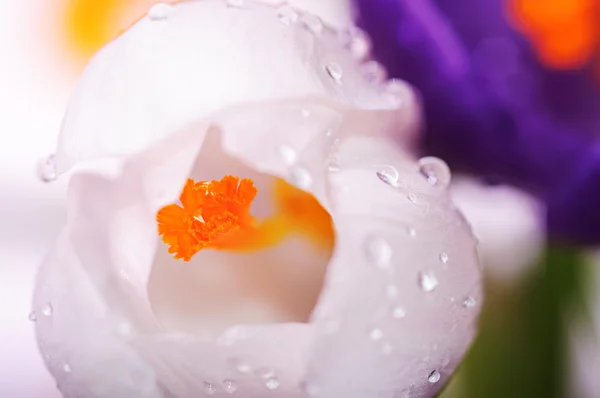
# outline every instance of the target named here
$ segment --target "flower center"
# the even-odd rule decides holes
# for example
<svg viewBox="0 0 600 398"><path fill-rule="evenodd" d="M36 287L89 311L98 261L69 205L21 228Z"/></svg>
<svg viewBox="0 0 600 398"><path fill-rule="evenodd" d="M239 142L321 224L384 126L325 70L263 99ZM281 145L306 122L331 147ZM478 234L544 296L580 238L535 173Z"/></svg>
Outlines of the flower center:
<svg viewBox="0 0 600 398"><path fill-rule="evenodd" d="M188 178L180 196L181 206L171 203L157 212L158 233L169 247L168 251L177 259L188 261L199 251L206 248L233 251L256 251L277 244L291 234L296 233L306 236L314 243L327 249L332 247L334 238L331 217L312 195L293 186L280 179L275 179L274 194L276 210L273 215L263 220L258 220L250 214L250 207L257 194L257 190L252 180L228 175L219 180L195 182Z"/></svg>

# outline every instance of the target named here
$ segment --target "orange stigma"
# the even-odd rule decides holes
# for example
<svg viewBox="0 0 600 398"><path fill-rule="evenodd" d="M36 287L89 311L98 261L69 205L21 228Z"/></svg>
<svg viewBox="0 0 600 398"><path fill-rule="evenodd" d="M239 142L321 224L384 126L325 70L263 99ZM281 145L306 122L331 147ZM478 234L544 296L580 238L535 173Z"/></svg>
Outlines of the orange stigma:
<svg viewBox="0 0 600 398"><path fill-rule="evenodd" d="M169 247L168 251L177 259L188 261L199 251L206 248L243 252L260 250L279 243L289 236L295 234L306 236L317 247L330 251L334 242L333 223L331 217L314 196L279 179L275 179L273 194L275 205L275 213L264 220L257 220L250 213L250 207L257 194L257 190L252 180L228 175L221 180L195 182L191 179L187 180L180 196L181 206L171 203L157 212L158 233Z"/></svg>
<svg viewBox="0 0 600 398"><path fill-rule="evenodd" d="M198 182L188 179L180 196L181 206L174 204L165 206L157 213L158 231L165 243L169 245L169 252L175 254L175 258L189 261L193 255L201 249L213 246L219 236L240 228L249 228L253 221L249 211L252 202L258 193L251 179L241 179L229 175L218 181L214 180L210 182Z"/></svg>

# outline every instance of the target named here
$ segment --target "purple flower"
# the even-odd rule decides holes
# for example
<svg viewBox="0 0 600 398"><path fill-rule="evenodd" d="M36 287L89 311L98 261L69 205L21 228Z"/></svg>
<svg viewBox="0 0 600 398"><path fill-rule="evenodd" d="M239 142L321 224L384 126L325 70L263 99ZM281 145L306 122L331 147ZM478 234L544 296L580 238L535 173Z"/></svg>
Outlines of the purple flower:
<svg viewBox="0 0 600 398"><path fill-rule="evenodd" d="M505 14L506 3L500 0L356 0L358 24L370 34L373 42L373 54L387 69L390 76L405 79L419 90L422 96L425 117L424 152L444 158L454 169L475 173L489 181L511 183L536 194L546 202L548 234L551 239L581 243L600 243L600 211L596 211L596 203L600 203L600 147L595 139L600 129L600 102L597 83L591 79L590 67L567 71L550 70L541 64L527 39L510 25Z"/></svg>

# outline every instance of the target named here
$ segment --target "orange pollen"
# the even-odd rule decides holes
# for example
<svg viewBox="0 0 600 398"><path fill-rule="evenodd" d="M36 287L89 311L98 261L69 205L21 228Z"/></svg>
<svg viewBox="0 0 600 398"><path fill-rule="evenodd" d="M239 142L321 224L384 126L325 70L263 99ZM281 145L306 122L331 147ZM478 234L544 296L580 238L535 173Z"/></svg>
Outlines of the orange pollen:
<svg viewBox="0 0 600 398"><path fill-rule="evenodd" d="M254 220L250 213L250 207L257 194L257 190L251 179L241 179L235 176L228 175L220 180L194 182L192 179L188 179L180 196L181 206L174 204L167 205L157 212L158 232L162 239L169 247L168 251L177 259L189 261L194 254L205 248L215 247L215 240L230 232L253 227Z"/></svg>

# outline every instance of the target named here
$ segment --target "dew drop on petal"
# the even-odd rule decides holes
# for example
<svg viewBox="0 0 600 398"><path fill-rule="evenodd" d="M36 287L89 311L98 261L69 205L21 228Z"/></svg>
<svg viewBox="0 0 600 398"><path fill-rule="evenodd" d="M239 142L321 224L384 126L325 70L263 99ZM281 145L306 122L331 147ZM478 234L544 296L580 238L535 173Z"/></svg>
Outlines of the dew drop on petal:
<svg viewBox="0 0 600 398"><path fill-rule="evenodd" d="M302 117L306 118L310 117L311 113L309 109L304 108L302 110L301 108L301 113Z"/></svg>
<svg viewBox="0 0 600 398"><path fill-rule="evenodd" d="M366 241L366 251L367 255L371 262L379 268L383 269L387 269L391 267L392 252L392 248L390 244L386 239L376 236L371 236Z"/></svg>
<svg viewBox="0 0 600 398"><path fill-rule="evenodd" d="M463 302L463 306L466 308L472 308L475 306L476 302L476 300L471 296L469 296L465 298Z"/></svg>
<svg viewBox="0 0 600 398"><path fill-rule="evenodd" d="M231 379L225 379L222 384L223 386L223 388L227 393L232 394L236 391L237 391L237 385L235 381Z"/></svg>
<svg viewBox="0 0 600 398"><path fill-rule="evenodd" d="M407 234L411 237L413 238L416 237L417 233L416 229L413 227L408 227L407 230Z"/></svg>
<svg viewBox="0 0 600 398"><path fill-rule="evenodd" d="M169 16L172 10L172 6L164 3L157 3L152 6L149 10L147 15L149 19L153 21L157 21L166 20Z"/></svg>
<svg viewBox="0 0 600 398"><path fill-rule="evenodd" d="M264 380L268 379L274 376L275 374L275 370L269 367L261 367L257 369L256 368L255 375L258 377Z"/></svg>
<svg viewBox="0 0 600 398"><path fill-rule="evenodd" d="M49 303L47 303L41 310L43 315L47 317L48 317L52 316L53 312L53 306Z"/></svg>
<svg viewBox="0 0 600 398"><path fill-rule="evenodd" d="M38 321L37 320L37 313L35 311L31 311L28 316L29 321L34 322Z"/></svg>
<svg viewBox="0 0 600 398"><path fill-rule="evenodd" d="M419 283L423 291L427 292L431 292L437 287L439 283L433 271L429 271L425 272L420 272L419 275Z"/></svg>
<svg viewBox="0 0 600 398"><path fill-rule="evenodd" d="M373 328L369 333L369 338L373 341L378 341L382 339L383 337L383 332L378 328Z"/></svg>
<svg viewBox="0 0 600 398"><path fill-rule="evenodd" d="M434 370L429 374L428 379L429 383L434 384L438 382L440 380L441 376L440 372L436 370Z"/></svg>
<svg viewBox="0 0 600 398"><path fill-rule="evenodd" d="M265 380L265 385L269 390L273 390L277 389L280 385L280 382L278 378L276 377L269 377L269 378Z"/></svg>
<svg viewBox="0 0 600 398"><path fill-rule="evenodd" d="M228 360L229 365L233 368L240 374L249 374L251 371L251 367L246 361L241 358L232 358Z"/></svg>
<svg viewBox="0 0 600 398"><path fill-rule="evenodd" d="M317 16L312 14L305 14L302 18L302 23L310 30L314 33L317 34L321 33L323 30L324 25L320 17Z"/></svg>
<svg viewBox="0 0 600 398"><path fill-rule="evenodd" d="M39 162L37 170L38 176L40 180L47 183L53 181L57 179L57 175L55 155L51 154Z"/></svg>
<svg viewBox="0 0 600 398"><path fill-rule="evenodd" d="M384 343L381 348L381 351L384 356L388 356L392 353L394 349L392 345L388 343Z"/></svg>
<svg viewBox="0 0 600 398"><path fill-rule="evenodd" d="M445 252L441 252L439 256L440 261L445 264L448 263L449 259L449 255Z"/></svg>
<svg viewBox="0 0 600 398"><path fill-rule="evenodd" d="M277 9L277 14L280 21L284 24L289 26L297 22L298 18L298 14L294 9L289 6L285 5L282 6Z"/></svg>
<svg viewBox="0 0 600 398"><path fill-rule="evenodd" d="M216 392L217 391L215 386L212 383L208 382L205 381L203 384L203 388L205 393L208 395L214 395Z"/></svg>
<svg viewBox="0 0 600 398"><path fill-rule="evenodd" d="M66 373L70 373L72 370L70 365L68 364L64 364L63 367L63 371Z"/></svg>
<svg viewBox="0 0 600 398"><path fill-rule="evenodd" d="M416 194L412 192L407 195L408 200L413 203L417 203L418 199Z"/></svg>
<svg viewBox="0 0 600 398"><path fill-rule="evenodd" d="M329 62L325 67L325 69L329 76L337 83L341 83L343 76L343 71L341 67L338 63L333 62Z"/></svg>
<svg viewBox="0 0 600 398"><path fill-rule="evenodd" d="M291 178L293 183L297 186L302 189L306 189L311 186L313 181L309 171L302 167L294 167L291 171Z"/></svg>
<svg viewBox="0 0 600 398"><path fill-rule="evenodd" d="M398 187L399 174L395 167L390 166L386 166L388 167L383 168L376 172L377 177L382 181L387 184L393 187Z"/></svg>
<svg viewBox="0 0 600 398"><path fill-rule="evenodd" d="M392 313L392 317L396 319L401 319L405 317L406 315L405 309L404 308L400 306L397 306L393 308Z"/></svg>
<svg viewBox="0 0 600 398"><path fill-rule="evenodd" d="M447 164L439 158L433 157L424 157L419 160L419 172L426 180L428 184L437 188L446 188L450 184L451 176L450 170Z"/></svg>
<svg viewBox="0 0 600 398"><path fill-rule="evenodd" d="M283 144L278 147L278 152L281 158L286 165L291 165L296 162L297 157L297 153L295 149L288 145L284 144Z"/></svg>

